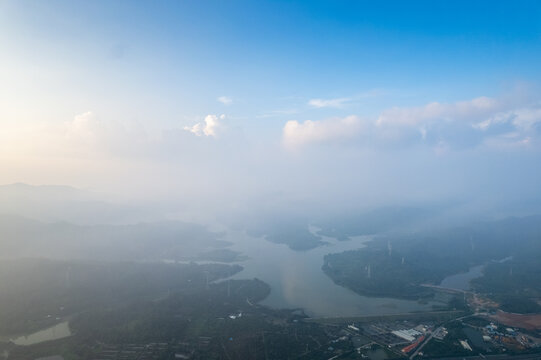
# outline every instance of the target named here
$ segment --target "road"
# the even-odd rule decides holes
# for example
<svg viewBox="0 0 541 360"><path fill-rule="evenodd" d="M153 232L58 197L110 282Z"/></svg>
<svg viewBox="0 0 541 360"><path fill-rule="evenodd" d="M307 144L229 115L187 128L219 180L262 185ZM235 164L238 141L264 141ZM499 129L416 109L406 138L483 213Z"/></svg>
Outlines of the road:
<svg viewBox="0 0 541 360"><path fill-rule="evenodd" d="M441 330L443 326L441 326L437 328L437 329L430 333L430 335L421 343L410 357L410 360L413 359L432 338L434 334Z"/></svg>
<svg viewBox="0 0 541 360"><path fill-rule="evenodd" d="M432 332L430 334L417 348L413 354L409 357L410 360L413 359L432 338L434 334L441 330L444 325L452 321L459 321L464 319L470 317L481 315L481 313L476 313L469 315L463 316L449 321L442 325Z"/></svg>

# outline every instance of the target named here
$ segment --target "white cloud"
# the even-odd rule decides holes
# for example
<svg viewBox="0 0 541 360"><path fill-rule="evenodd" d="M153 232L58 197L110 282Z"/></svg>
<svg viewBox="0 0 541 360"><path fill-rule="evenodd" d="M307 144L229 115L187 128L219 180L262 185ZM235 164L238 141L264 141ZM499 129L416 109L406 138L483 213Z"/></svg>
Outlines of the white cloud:
<svg viewBox="0 0 541 360"><path fill-rule="evenodd" d="M507 112L502 112L494 114L494 115L473 124L472 125L473 128L478 130L485 131L489 130L494 125L507 123L515 117L514 111L509 111Z"/></svg>
<svg viewBox="0 0 541 360"><path fill-rule="evenodd" d="M96 141L97 137L98 137L102 127L94 113L90 111L86 112L78 115L76 115L72 121L66 122L64 123L65 127L65 135L67 139L78 141L91 142Z"/></svg>
<svg viewBox="0 0 541 360"><path fill-rule="evenodd" d="M537 107L525 107L523 108L513 109L511 110L499 112L483 120L472 125L473 128L480 130L485 131L496 125L507 124L513 125L517 130L524 131L530 131L537 123L541 123L541 108Z"/></svg>
<svg viewBox="0 0 541 360"><path fill-rule="evenodd" d="M287 115L291 115L299 113L299 109L285 109L283 110L275 110L264 113L256 116L256 118L268 118L282 116Z"/></svg>
<svg viewBox="0 0 541 360"><path fill-rule="evenodd" d="M349 98L336 98L334 99L311 99L308 101L308 105L309 105L316 108L324 108L328 107L333 108L341 108L348 102L352 100Z"/></svg>
<svg viewBox="0 0 541 360"><path fill-rule="evenodd" d="M451 149L472 147L484 144L490 146L507 141L517 143L515 138L502 135L516 133L522 145L532 145L541 132L541 104L530 102L526 99L505 97L493 98L483 96L469 100L450 103L431 102L423 106L411 107L395 107L384 110L371 121L363 121L362 126L357 117L316 121L306 121L302 124L295 121L288 121L283 128L283 142L288 147L296 147L310 143L323 142L340 139L359 137L370 133L370 143L376 146L402 146L418 144L424 144L447 152ZM319 106L325 105L327 100L320 100ZM491 137L499 140L490 142Z"/></svg>
<svg viewBox="0 0 541 360"><path fill-rule="evenodd" d="M308 105L315 108L343 108L344 106L353 104L365 99L373 98L382 96L388 93L388 92L382 89L372 89L367 91L355 94L348 97L336 98L328 99L316 98L308 100Z"/></svg>
<svg viewBox="0 0 541 360"><path fill-rule="evenodd" d="M186 126L184 130L191 132L197 136L209 136L216 137L218 130L222 125L220 121L225 119L225 115L223 114L219 116L211 114L205 117L203 122L198 123L190 127Z"/></svg>
<svg viewBox="0 0 541 360"><path fill-rule="evenodd" d="M512 118L512 122L517 128L525 130L529 130L536 124L541 122L541 108L526 108L515 111Z"/></svg>
<svg viewBox="0 0 541 360"><path fill-rule="evenodd" d="M450 147L470 147L482 144L490 146L507 142L515 144L519 143L524 146L533 144L533 139L539 136L539 129L536 125L541 122L541 104L531 102L527 99L506 96L500 98L478 97L470 100L451 103L442 103L434 102L418 107L397 107L385 110L381 113L375 122L375 133L381 138L395 142L400 141L412 142L419 138L415 134L421 134L421 139L429 145L443 141ZM518 142L514 139L517 135L522 139ZM505 134L514 134L511 138Z"/></svg>
<svg viewBox="0 0 541 360"><path fill-rule="evenodd" d="M216 100L225 105L229 105L232 104L233 100L229 97L225 96L221 96L217 98L218 99Z"/></svg>
<svg viewBox="0 0 541 360"><path fill-rule="evenodd" d="M358 136L362 129L362 124L360 119L355 116L350 116L343 118L336 118L319 121L315 121L307 120L301 123L294 120L288 121L283 128L283 139L284 143L287 147L292 148L312 143L319 143L343 140Z"/></svg>
<svg viewBox="0 0 541 360"><path fill-rule="evenodd" d="M486 97L479 97L471 100L458 102L449 104L434 102L428 104L420 107L411 107L405 108L395 107L382 112L376 121L376 125L380 126L387 125L415 126L426 122L435 121L473 120L490 115L501 108L501 103L494 99Z"/></svg>

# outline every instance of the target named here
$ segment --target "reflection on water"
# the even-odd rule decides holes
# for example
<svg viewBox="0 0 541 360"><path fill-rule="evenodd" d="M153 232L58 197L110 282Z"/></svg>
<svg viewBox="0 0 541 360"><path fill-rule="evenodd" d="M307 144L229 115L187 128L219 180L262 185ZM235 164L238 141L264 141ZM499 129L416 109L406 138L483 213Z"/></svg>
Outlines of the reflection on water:
<svg viewBox="0 0 541 360"><path fill-rule="evenodd" d="M11 340L14 344L23 346L36 344L47 341L55 340L67 337L71 335L71 333L68 322L65 321L49 328L36 332L27 336L22 336L15 339Z"/></svg>
<svg viewBox="0 0 541 360"><path fill-rule="evenodd" d="M323 257L327 254L362 248L372 238L367 236L355 237L348 241L338 241L332 238L322 237L329 244L307 251L294 251L282 244L275 244L260 238L251 237L239 232L228 232L227 240L233 243L232 250L237 250L251 258L242 262L244 270L232 277L238 279L257 278L263 280L271 286L271 294L261 303L275 308L302 308L309 316L360 316L403 313L407 312L432 310L432 306L443 304L431 302L422 304L415 301L410 301L387 298L364 297L336 284L322 271Z"/></svg>
<svg viewBox="0 0 541 360"><path fill-rule="evenodd" d="M472 267L466 272L453 275L446 277L439 285L439 286L452 289L465 290L471 290L471 280L478 278L483 276L483 271L486 265L477 265L479 266ZM509 256L499 260L493 260L491 262L504 263L513 259L513 256Z"/></svg>
<svg viewBox="0 0 541 360"><path fill-rule="evenodd" d="M484 265L478 265L480 266L471 267L468 272L452 275L447 277L441 282L439 286L451 289L466 290L470 290L471 286L470 282L474 279L482 276L482 272L484 268Z"/></svg>

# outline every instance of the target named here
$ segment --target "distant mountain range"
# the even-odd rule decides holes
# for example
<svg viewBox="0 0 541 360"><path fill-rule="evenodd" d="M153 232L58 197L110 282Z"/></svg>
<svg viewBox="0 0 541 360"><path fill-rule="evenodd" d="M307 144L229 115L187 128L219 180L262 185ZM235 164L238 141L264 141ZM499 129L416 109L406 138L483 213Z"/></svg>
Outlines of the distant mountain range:
<svg viewBox="0 0 541 360"><path fill-rule="evenodd" d="M230 244L220 239L222 234L209 231L205 226L177 221L165 221L161 211L145 206L130 206L104 201L99 194L67 186L48 185L44 186L36 186L20 183L0 186L0 259L24 258L75 259L100 260L153 261L166 259L179 260L206 260L208 256L235 259L238 253L223 249ZM216 254L218 248L221 252Z"/></svg>
<svg viewBox="0 0 541 360"><path fill-rule="evenodd" d="M50 185L35 186L21 183L6 185L0 185L0 214L16 215L47 222L65 221L80 224L121 224L134 223L140 221L155 221L164 220L160 213L148 208L129 206L104 200L105 196L89 191L83 190L68 186Z"/></svg>
<svg viewBox="0 0 541 360"><path fill-rule="evenodd" d="M77 225L65 222L51 223L46 223L14 215L0 215L0 259L15 258L83 259L92 260L151 261L168 259L175 260L186 260L200 258L202 254L213 249L227 247L229 243L220 239L222 234L209 231L203 226L190 223L174 222L143 223L127 225Z"/></svg>

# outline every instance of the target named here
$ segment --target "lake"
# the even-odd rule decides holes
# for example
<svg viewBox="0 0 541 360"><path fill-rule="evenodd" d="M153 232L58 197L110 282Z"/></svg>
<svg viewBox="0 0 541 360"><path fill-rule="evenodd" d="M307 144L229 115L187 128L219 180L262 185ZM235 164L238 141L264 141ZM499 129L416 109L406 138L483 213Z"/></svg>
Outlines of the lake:
<svg viewBox="0 0 541 360"><path fill-rule="evenodd" d="M470 268L467 272L456 274L447 277L438 285L445 288L463 290L470 290L471 286L470 282L474 279L482 276L482 272L484 268L484 265L479 265Z"/></svg>
<svg viewBox="0 0 541 360"><path fill-rule="evenodd" d="M439 302L431 302L423 304L416 301L361 296L346 288L337 285L321 270L324 256L330 253L335 253L363 248L366 242L372 240L370 236L353 237L348 241L338 241L333 238L321 237L328 244L306 251L294 251L285 245L272 243L262 238L251 237L244 233L228 231L225 240L230 241L234 244L230 249L239 251L248 256L248 260L239 263L245 268L231 278L236 279L246 279L257 278L269 284L271 288L271 294L260 303L273 308L302 308L308 316L327 317L381 315L433 310L433 305L438 306L444 305Z"/></svg>
<svg viewBox="0 0 541 360"><path fill-rule="evenodd" d="M48 341L55 340L71 336L71 332L70 330L68 321L65 321L53 326L36 332L26 336L21 336L11 340L14 344L23 346L32 345L43 342Z"/></svg>

